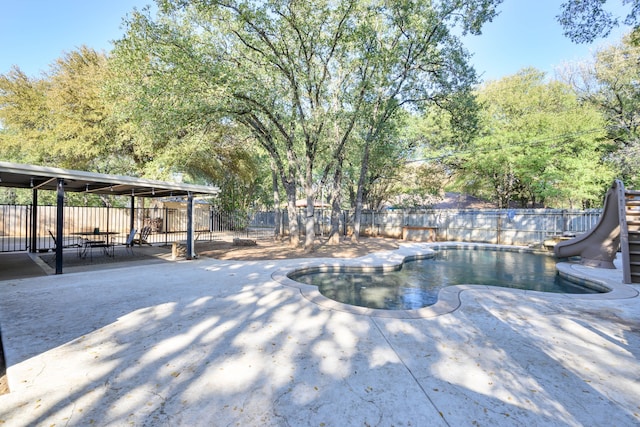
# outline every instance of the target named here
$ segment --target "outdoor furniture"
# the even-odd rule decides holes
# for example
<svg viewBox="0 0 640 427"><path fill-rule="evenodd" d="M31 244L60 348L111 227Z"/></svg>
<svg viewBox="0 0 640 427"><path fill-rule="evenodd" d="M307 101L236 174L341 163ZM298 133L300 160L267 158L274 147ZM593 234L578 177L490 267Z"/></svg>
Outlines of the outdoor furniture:
<svg viewBox="0 0 640 427"><path fill-rule="evenodd" d="M86 252L88 251L90 256L90 260L93 260L93 249L100 249L103 251L104 255L112 257L113 255L113 245L105 241L101 240L87 240L85 244L84 253L83 257L86 257Z"/></svg>
<svg viewBox="0 0 640 427"><path fill-rule="evenodd" d="M113 244L114 248L114 257L115 255L115 246L124 246L126 251L126 252L130 252L132 256L134 255L133 251L134 241L135 236L138 230L134 228L133 227L127 237L126 241L121 243L115 243Z"/></svg>
<svg viewBox="0 0 640 427"><path fill-rule="evenodd" d="M139 236L139 238L133 240L134 244L138 244L140 247L143 243L144 244L151 246L151 245L147 240L149 236L151 233L151 228L150 226L146 226L141 229Z"/></svg>
<svg viewBox="0 0 640 427"><path fill-rule="evenodd" d="M109 241L110 237L119 233L115 232L107 232L99 231L99 229L95 229L91 232L87 232L73 233L80 236L82 236L82 243L79 248L78 256L84 258L89 254L91 261L93 258L93 249L101 249L106 256L113 256L113 243Z"/></svg>
<svg viewBox="0 0 640 427"><path fill-rule="evenodd" d="M436 239L438 227L416 226L402 226L402 240L411 241L417 241L434 242L438 239Z"/></svg>
<svg viewBox="0 0 640 427"><path fill-rule="evenodd" d="M48 230L49 234L53 241L54 245L53 251L54 253L54 260L57 259L57 246L58 246L56 237L55 237L51 231L52 230Z"/></svg>
<svg viewBox="0 0 640 427"><path fill-rule="evenodd" d="M56 237L52 232L51 230L47 230L54 244L53 250L54 256L54 260L57 259L57 252L58 242ZM75 243L64 245L62 247L63 249L68 248L78 248L79 253L79 255L82 248L82 244L77 241Z"/></svg>
<svg viewBox="0 0 640 427"><path fill-rule="evenodd" d="M54 250L54 253L58 245L57 239L50 229L48 232L54 244L53 252ZM77 243L74 243L65 245L61 246L64 248L72 248L81 246Z"/></svg>

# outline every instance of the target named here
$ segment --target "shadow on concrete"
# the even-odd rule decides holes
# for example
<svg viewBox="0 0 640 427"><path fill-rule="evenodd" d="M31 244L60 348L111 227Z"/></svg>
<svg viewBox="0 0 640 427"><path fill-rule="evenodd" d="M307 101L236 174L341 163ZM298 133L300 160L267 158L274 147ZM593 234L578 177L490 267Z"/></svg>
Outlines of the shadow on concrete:
<svg viewBox="0 0 640 427"><path fill-rule="evenodd" d="M43 276L47 275L47 274L30 254L23 252L18 253L0 253L0 281Z"/></svg>

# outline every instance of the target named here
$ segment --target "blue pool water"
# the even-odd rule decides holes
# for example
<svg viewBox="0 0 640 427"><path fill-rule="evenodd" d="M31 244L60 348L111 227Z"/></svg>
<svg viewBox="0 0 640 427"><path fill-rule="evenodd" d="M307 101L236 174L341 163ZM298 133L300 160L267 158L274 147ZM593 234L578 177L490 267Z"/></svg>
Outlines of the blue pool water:
<svg viewBox="0 0 640 427"><path fill-rule="evenodd" d="M525 252L459 249L444 249L436 251L434 258L405 262L399 270L391 272L316 272L294 273L288 276L292 279L304 283L318 286L320 293L328 298L347 304L371 308L395 310L417 309L435 304L439 290L447 286L465 284L489 285L546 292L582 294L589 293L597 293L597 291L561 278L556 271L556 260L550 256Z"/></svg>

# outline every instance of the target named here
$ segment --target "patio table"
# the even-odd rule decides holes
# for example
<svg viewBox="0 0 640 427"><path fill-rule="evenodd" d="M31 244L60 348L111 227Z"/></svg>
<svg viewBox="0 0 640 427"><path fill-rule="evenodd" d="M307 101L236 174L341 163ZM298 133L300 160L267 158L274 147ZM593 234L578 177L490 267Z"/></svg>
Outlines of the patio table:
<svg viewBox="0 0 640 427"><path fill-rule="evenodd" d="M110 256L109 249L113 246L110 242L111 237L121 233L109 231L93 231L70 233L77 236L81 236L82 242L78 246L78 256L84 258L89 250L90 255L92 256L91 250L95 248L102 248L105 255Z"/></svg>

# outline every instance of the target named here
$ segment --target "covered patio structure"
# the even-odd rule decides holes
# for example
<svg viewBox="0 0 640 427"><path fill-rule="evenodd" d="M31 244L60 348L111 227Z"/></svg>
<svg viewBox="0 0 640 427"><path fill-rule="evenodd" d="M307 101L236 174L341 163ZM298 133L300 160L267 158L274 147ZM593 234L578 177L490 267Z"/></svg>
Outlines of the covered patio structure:
<svg viewBox="0 0 640 427"><path fill-rule="evenodd" d="M131 197L131 207L132 211L130 228L134 229L134 217L133 213L136 197L152 198L169 197L185 197L187 202L187 226L186 259L193 259L194 253L193 202L196 195L215 195L219 193L219 187L168 182L125 176L98 173L8 162L0 162L0 186L8 187L32 189L32 204L35 208L38 204L38 190L57 191L56 242L64 242L64 200L65 192L82 192L96 194L126 196ZM32 233L29 248L32 252L36 250L36 239L37 209L33 209L31 221ZM59 243L56 247L56 274L61 274L63 269L63 245Z"/></svg>

